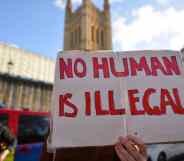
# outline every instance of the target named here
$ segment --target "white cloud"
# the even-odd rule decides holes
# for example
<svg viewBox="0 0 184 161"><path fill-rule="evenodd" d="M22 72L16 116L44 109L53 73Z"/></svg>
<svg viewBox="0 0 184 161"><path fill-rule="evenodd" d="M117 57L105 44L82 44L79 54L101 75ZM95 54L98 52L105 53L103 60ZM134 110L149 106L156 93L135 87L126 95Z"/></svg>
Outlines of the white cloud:
<svg viewBox="0 0 184 161"><path fill-rule="evenodd" d="M82 3L82 0L72 0L72 3L77 3L78 4Z"/></svg>
<svg viewBox="0 0 184 161"><path fill-rule="evenodd" d="M123 0L112 0L108 1L112 4L115 3L121 3L125 1Z"/></svg>
<svg viewBox="0 0 184 161"><path fill-rule="evenodd" d="M6 42L1 42L0 40L0 44L5 45L7 45L15 48L19 48L19 46L15 44Z"/></svg>
<svg viewBox="0 0 184 161"><path fill-rule="evenodd" d="M168 5L169 4L171 0L156 0L157 3L161 5Z"/></svg>
<svg viewBox="0 0 184 161"><path fill-rule="evenodd" d="M132 12L132 18L133 18L131 22L127 22L128 19L124 17L118 17L113 23L113 39L115 50L124 50L147 49L155 49L166 48L180 50L184 43L184 23L183 19L184 15L184 9L182 10L175 10L177 9L171 7L161 11L154 9L152 6L148 5L140 8Z"/></svg>
<svg viewBox="0 0 184 161"><path fill-rule="evenodd" d="M62 9L66 8L65 7L65 6L67 0L54 0L54 5L59 8ZM83 0L72 0L72 4L80 4L82 1Z"/></svg>
<svg viewBox="0 0 184 161"><path fill-rule="evenodd" d="M65 1L63 0L55 0L54 3L55 6L59 8L64 9L65 5Z"/></svg>

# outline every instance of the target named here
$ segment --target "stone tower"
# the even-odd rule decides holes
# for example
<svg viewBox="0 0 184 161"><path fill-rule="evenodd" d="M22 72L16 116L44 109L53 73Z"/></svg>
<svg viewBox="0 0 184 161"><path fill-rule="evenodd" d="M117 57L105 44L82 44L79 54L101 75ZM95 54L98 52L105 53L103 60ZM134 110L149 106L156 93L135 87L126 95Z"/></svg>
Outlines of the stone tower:
<svg viewBox="0 0 184 161"><path fill-rule="evenodd" d="M110 11L110 7L109 0L104 0L104 6L102 11L94 5L91 1L92 0L84 0L82 1L82 5L74 11L72 9L72 4L71 0L67 0L67 2L65 12L65 18L64 39L64 50L90 50L88 51L95 50L112 50L112 37L111 24Z"/></svg>

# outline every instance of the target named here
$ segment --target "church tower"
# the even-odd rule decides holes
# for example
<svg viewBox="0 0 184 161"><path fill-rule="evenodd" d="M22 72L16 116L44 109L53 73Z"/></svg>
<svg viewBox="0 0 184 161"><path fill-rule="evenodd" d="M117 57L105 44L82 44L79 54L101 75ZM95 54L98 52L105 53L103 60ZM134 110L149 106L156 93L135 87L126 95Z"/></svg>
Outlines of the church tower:
<svg viewBox="0 0 184 161"><path fill-rule="evenodd" d="M78 7L74 12L72 8L72 4L71 0L67 0L67 2L65 10L65 18L64 39L64 50L90 50L88 51L95 50L112 50L112 36L110 8L109 0L104 0L104 4L103 9L102 11L94 5L91 1L92 0L84 0L82 1L82 5Z"/></svg>

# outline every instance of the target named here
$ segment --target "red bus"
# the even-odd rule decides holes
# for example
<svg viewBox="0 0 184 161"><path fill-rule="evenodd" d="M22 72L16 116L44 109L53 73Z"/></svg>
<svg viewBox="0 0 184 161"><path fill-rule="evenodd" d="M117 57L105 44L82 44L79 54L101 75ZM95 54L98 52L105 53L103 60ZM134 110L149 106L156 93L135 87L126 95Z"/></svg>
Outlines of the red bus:
<svg viewBox="0 0 184 161"><path fill-rule="evenodd" d="M44 140L46 135L47 135L49 127L49 113L43 112L33 112L26 110L15 110L4 108L0 108L0 122L4 124L2 125L8 126L10 130L16 137L18 141L18 145L16 149L15 161L25 161L25 157L27 161L35 161L39 160Z"/></svg>

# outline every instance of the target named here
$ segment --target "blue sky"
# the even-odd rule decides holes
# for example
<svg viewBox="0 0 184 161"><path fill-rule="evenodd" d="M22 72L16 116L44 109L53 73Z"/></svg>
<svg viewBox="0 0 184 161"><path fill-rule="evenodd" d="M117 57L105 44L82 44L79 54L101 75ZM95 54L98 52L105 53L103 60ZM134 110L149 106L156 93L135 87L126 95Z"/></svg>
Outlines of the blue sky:
<svg viewBox="0 0 184 161"><path fill-rule="evenodd" d="M110 0L111 4L112 23L113 31L113 50L128 50L151 49L170 49L179 50L184 44L184 1L182 0ZM33 52L41 54L54 59L56 56L57 51L63 47L64 8L64 4L62 0L33 0L29 1L25 0L2 0L0 7L0 42L4 42L9 43ZM92 0L98 7L102 7L103 0ZM81 3L80 0L72 0L73 4L75 8Z"/></svg>

